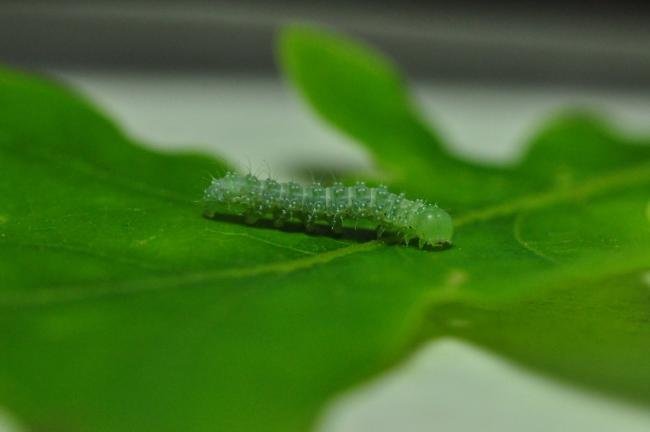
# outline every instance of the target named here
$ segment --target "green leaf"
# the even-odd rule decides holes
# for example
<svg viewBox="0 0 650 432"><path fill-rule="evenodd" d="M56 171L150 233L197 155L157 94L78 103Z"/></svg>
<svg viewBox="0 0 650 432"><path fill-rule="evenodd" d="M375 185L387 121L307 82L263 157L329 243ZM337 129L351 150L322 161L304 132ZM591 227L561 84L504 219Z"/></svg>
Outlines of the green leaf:
<svg viewBox="0 0 650 432"><path fill-rule="evenodd" d="M241 225L233 221L204 219L196 203L211 174L223 172L225 163L196 155L159 154L136 145L79 96L50 82L3 69L0 79L0 403L35 430L306 431L327 399L394 364L422 340L450 334L472 340L546 373L650 405L648 270L650 266L650 152L647 143L625 140L594 118L577 115L556 120L537 136L522 163L509 169L479 166L454 158L419 118L393 65L366 48L320 31L295 28L282 35L281 55L285 69L321 115L367 148L391 178L391 186L435 200L452 211L457 231L454 248L439 253L399 246Z"/></svg>
<svg viewBox="0 0 650 432"><path fill-rule="evenodd" d="M402 188L437 200L455 211L456 249L437 259L446 263L431 269L432 278L447 271L447 283L430 289L418 324L421 338L452 334L465 337L518 359L529 365L589 385L650 402L650 367L645 360L650 352L649 292L650 262L650 149L647 140L627 140L606 126L605 121L581 112L568 114L549 123L532 141L522 162L510 168L475 166L447 154L437 138L421 122L394 66L371 49L322 30L294 27L283 31L280 56L285 70L317 113L366 147L384 169L397 177ZM373 103L382 96L386 104ZM382 121L395 115L396 121Z"/></svg>

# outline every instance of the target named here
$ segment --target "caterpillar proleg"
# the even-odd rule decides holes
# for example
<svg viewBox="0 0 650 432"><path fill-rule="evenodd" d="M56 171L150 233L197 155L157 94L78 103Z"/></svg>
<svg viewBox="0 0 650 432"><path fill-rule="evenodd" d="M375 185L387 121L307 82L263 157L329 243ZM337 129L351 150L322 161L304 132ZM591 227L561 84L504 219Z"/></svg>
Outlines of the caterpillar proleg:
<svg viewBox="0 0 650 432"><path fill-rule="evenodd" d="M309 231L317 224L327 224L334 231L340 231L344 223L352 222L355 226L359 223L376 227L378 237L385 231L400 236L407 244L416 237L420 248L429 245L435 247L443 247L451 244L453 228L451 217L445 210L421 200L408 200L403 195L389 192L385 186L369 187L360 181L350 187L338 182L326 188L319 183L304 185L293 182L280 183L272 179L259 179L252 175L241 175L229 173L223 177L214 179L206 189L203 197L206 215L211 217L217 214L231 214L244 216L247 223L253 223L262 218L272 219L277 227L289 221L301 221Z"/></svg>

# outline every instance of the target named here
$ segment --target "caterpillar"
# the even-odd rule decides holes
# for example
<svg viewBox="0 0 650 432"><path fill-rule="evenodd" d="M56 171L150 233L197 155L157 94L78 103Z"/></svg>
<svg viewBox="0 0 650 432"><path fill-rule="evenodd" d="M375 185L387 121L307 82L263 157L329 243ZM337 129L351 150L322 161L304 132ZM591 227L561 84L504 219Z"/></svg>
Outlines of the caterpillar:
<svg viewBox="0 0 650 432"><path fill-rule="evenodd" d="M252 175L227 174L220 178L214 178L204 192L205 216L212 217L218 214L243 215L247 223L254 223L263 218L272 219L275 226L280 227L286 222L297 221L304 223L306 229L312 231L317 224L327 224L335 232L342 231L344 222L353 221L355 227L360 223L376 227L378 238L386 231L400 236L406 244L417 237L419 248L429 246L439 248L451 245L453 229L452 219L445 210L421 200L409 200L402 194L391 193L385 186L369 187L362 182L347 187L338 181L327 188L316 182L308 185L291 182L281 183L269 178L261 180Z"/></svg>

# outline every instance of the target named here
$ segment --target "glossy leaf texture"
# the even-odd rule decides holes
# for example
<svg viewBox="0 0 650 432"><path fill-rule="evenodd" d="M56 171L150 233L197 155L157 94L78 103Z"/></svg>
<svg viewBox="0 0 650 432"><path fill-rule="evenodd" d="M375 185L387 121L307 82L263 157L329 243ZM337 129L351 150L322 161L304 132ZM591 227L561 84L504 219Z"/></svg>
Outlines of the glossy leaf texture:
<svg viewBox="0 0 650 432"><path fill-rule="evenodd" d="M454 158L418 114L394 65L365 46L319 30L292 27L281 36L280 57L286 73L320 115L366 148L391 179L391 186L438 202L452 212L457 230L454 247L441 253L344 237L338 238L202 218L197 201L210 176L226 169L225 163L197 155L156 153L133 142L83 98L57 84L6 69L0 76L0 404L35 430L102 431L125 430L305 431L310 428L327 399L395 364L423 340L448 334L474 341L546 374L650 405L650 286L650 148L647 141L625 138L589 115L560 117L537 135L521 163L508 169L479 166Z"/></svg>

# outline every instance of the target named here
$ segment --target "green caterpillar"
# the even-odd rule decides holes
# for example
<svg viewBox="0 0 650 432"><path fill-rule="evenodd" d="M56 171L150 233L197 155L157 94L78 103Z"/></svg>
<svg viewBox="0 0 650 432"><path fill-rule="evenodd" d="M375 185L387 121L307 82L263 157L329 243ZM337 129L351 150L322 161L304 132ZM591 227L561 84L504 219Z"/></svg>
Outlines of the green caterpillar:
<svg viewBox="0 0 650 432"><path fill-rule="evenodd" d="M349 187L337 182L327 188L318 183L303 185L294 182L280 183L272 179L261 180L252 175L240 175L229 173L223 177L214 179L204 192L204 200L206 215L212 217L216 214L232 214L244 216L247 223L254 223L263 218L272 219L277 227L289 221L298 221L303 222L307 230L312 230L318 224L328 224L333 231L341 232L344 222L352 221L356 227L359 223L375 226L379 237L385 232L398 234L407 244L416 237L420 248L429 245L436 248L450 246L453 230L452 220L448 213L435 205L427 203L422 200L407 200L403 194L390 193L385 186L371 188L361 182Z"/></svg>

